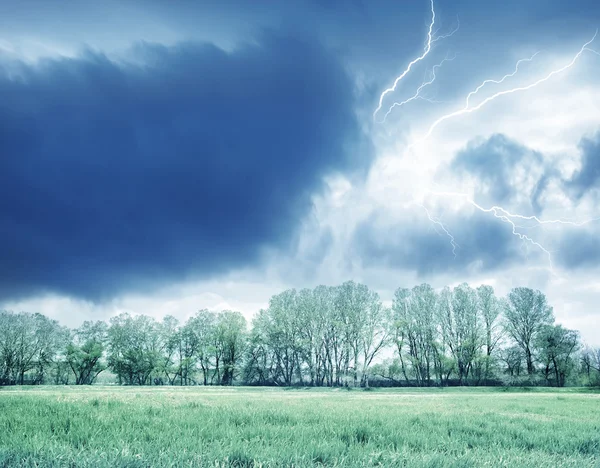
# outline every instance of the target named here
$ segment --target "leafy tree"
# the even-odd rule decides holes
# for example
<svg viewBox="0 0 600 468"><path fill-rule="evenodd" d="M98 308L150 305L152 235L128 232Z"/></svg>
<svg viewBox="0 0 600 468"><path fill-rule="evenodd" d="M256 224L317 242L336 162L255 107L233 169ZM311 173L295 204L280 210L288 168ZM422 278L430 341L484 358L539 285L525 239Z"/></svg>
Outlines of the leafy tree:
<svg viewBox="0 0 600 468"><path fill-rule="evenodd" d="M343 335L343 374L347 384L350 374L350 368L353 368L352 377L354 385L358 385L358 374L359 358L365 335L376 330L371 324L371 330L365 330L366 321L369 321L368 315L373 311L379 301L377 294L373 292L365 285L356 283L352 281L348 281L337 287L334 302L335 316L341 326ZM379 310L374 313L379 314Z"/></svg>
<svg viewBox="0 0 600 468"><path fill-rule="evenodd" d="M503 335L503 331L499 320L502 308L502 303L497 298L494 293L494 289L488 285L482 285L477 288L478 304L481 316L483 320L485 337L484 343L485 349L485 364L484 377L486 381L491 377L490 369L492 364L493 354Z"/></svg>
<svg viewBox="0 0 600 468"><path fill-rule="evenodd" d="M587 384L592 385L600 385L600 347L596 348L586 347L583 351L581 355L581 361L582 369L587 379Z"/></svg>
<svg viewBox="0 0 600 468"><path fill-rule="evenodd" d="M294 384L294 378L299 375L301 358L303 353L301 341L302 337L298 309L297 293L295 289L290 289L272 297L269 304L267 327L267 338L272 351L275 365L275 381L280 384L288 386Z"/></svg>
<svg viewBox="0 0 600 468"><path fill-rule="evenodd" d="M28 374L31 382L39 384L44 383L50 367L54 364L57 357L64 347L69 332L59 325L57 321L48 318L41 314L17 313L2 311L0 315L0 381L9 384L24 384Z"/></svg>
<svg viewBox="0 0 600 468"><path fill-rule="evenodd" d="M241 313L232 311L223 311L217 315L215 331L215 340L217 353L221 358L221 364L222 372L220 382L223 385L232 385L240 364L240 360L243 355L247 333L246 329L247 325L244 317ZM219 372L218 366L216 371Z"/></svg>
<svg viewBox="0 0 600 468"><path fill-rule="evenodd" d="M151 377L153 372L160 366L161 353L165 346L159 340L159 327L155 320L150 317L142 315L133 317L126 312L110 319L110 326L108 330L108 341L109 345L108 362L110 368L115 373L120 384L135 385L147 385L152 383Z"/></svg>
<svg viewBox="0 0 600 468"><path fill-rule="evenodd" d="M214 337L216 332L216 314L206 309L202 309L187 321L184 332L187 336L191 350L196 359L196 365L200 367L202 375L203 384L208 385L210 381L211 369L212 365L211 360L215 352L215 341Z"/></svg>
<svg viewBox="0 0 600 468"><path fill-rule="evenodd" d="M540 330L536 338L536 344L540 351L542 361L545 365L545 375L548 380L552 379L555 386L560 387L564 386L568 375L574 366L573 355L579 346L579 336L576 331L567 329L559 325L544 325Z"/></svg>
<svg viewBox="0 0 600 468"><path fill-rule="evenodd" d="M418 385L431 385L433 373L436 365L438 352L436 339L438 335L437 324L437 314L438 296L431 286L427 284L423 284L412 289L413 290L401 289L396 290L392 308L392 320L393 326L392 335L396 345L404 376L408 380L409 366Z"/></svg>
<svg viewBox="0 0 600 468"><path fill-rule="evenodd" d="M85 321L83 325L74 331L72 339L68 345L66 351L65 359L74 375L76 385L91 385L100 373L106 369L106 365L103 361L103 355L108 335L108 328L105 322L99 321L95 322Z"/></svg>
<svg viewBox="0 0 600 468"><path fill-rule="evenodd" d="M268 339L270 317L267 310L261 309L252 321L252 325L247 345L246 362L244 369L243 376L244 381L251 384L264 385L270 385L275 383L275 364L276 360Z"/></svg>
<svg viewBox="0 0 600 468"><path fill-rule="evenodd" d="M69 333L55 321L38 314L0 312L0 384L45 383L67 383L73 376L76 384L92 384L104 369L110 368L120 384L135 385L163 384L178 385L231 385L240 379L247 384L272 385L371 385L376 378L397 385L449 385L453 376L459 384L489 382L502 362L510 379L520 378L525 372L531 377L537 364L549 384L563 386L578 361L588 383L600 382L600 350L585 349L580 355L576 332L553 325L552 311L541 292L525 288L514 288L506 300L496 298L492 287L483 285L475 290L466 283L437 292L428 284L396 290L391 309L384 307L378 295L362 284L349 281L337 286L319 286L315 289L287 290L272 297L267 308L255 315L249 332L244 317L238 312L200 310L182 325L171 315L158 322L149 316L122 314L110 319L110 327L103 322L88 322ZM378 361L391 346L396 356L382 362Z"/></svg>
<svg viewBox="0 0 600 468"><path fill-rule="evenodd" d="M514 345L503 349L499 353L499 359L504 363L505 367L505 372L508 376L512 378L516 378L520 377L525 359L524 353L521 347Z"/></svg>
<svg viewBox="0 0 600 468"><path fill-rule="evenodd" d="M508 300L505 305L505 315L506 319L505 328L507 333L524 352L528 375L532 376L535 370L534 363L534 347L537 336L545 325L550 325L554 322L554 318L552 309L547 303L546 296L538 290L533 290L529 288L520 287L512 289L508 296Z"/></svg>
<svg viewBox="0 0 600 468"><path fill-rule="evenodd" d="M326 321L323 320L324 316L320 312L318 298L319 290L302 289L298 294L296 298L297 323L299 330L299 350L302 363L306 366L310 386L318 385L322 382L323 372L323 360L324 356L323 337Z"/></svg>
<svg viewBox="0 0 600 468"><path fill-rule="evenodd" d="M362 383L365 387L369 387L369 369L377 355L389 344L390 328L389 323L391 315L391 311L383 306L377 294L371 294L370 301L363 322L363 327L361 347L362 353Z"/></svg>
<svg viewBox="0 0 600 468"><path fill-rule="evenodd" d="M441 296L440 305L441 311L440 315L441 325L444 341L455 360L459 379L461 383L468 378L482 345L482 328L478 311L478 301L477 292L464 283L455 288L451 293L447 288Z"/></svg>

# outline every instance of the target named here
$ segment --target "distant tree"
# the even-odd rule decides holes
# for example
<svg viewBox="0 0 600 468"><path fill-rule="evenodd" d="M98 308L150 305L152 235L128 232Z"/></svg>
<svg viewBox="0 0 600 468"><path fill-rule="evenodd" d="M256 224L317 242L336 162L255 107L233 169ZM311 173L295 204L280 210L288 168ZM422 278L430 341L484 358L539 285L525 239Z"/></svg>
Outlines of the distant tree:
<svg viewBox="0 0 600 468"><path fill-rule="evenodd" d="M100 373L106 369L106 365L103 359L103 355L108 335L108 328L105 322L99 321L95 322L85 321L80 328L74 330L71 342L68 345L66 350L65 359L74 375L76 385L91 385L96 379Z"/></svg>
<svg viewBox="0 0 600 468"><path fill-rule="evenodd" d="M159 321L147 316L123 314L111 318L109 322L84 322L81 327L70 331L43 315L0 311L0 385L53 382L57 384L92 384L107 367L114 373L119 384L132 385L231 385L237 382L255 385L367 386L371 384L428 386L452 384L454 379L463 384L491 383L491 378L500 370L511 379L531 378L537 368L546 379L546 384L560 386L576 381L569 377L576 367L581 383L600 384L600 349L586 348L579 354L578 333L555 325L552 310L542 292L524 288L514 288L505 300L497 298L492 287L484 285L474 289L465 283L436 292L428 283L395 291L391 309L384 307L378 295L364 284L348 281L338 286L319 286L313 289L287 290L272 296L267 307L254 316L249 330L240 312L200 310L183 324L170 315ZM390 347L395 357L382 361Z"/></svg>
<svg viewBox="0 0 600 468"><path fill-rule="evenodd" d="M62 357L62 353L69 338L69 330L65 327L60 326L58 321L50 319L41 314L37 313L32 315L33 325L35 331L33 341L31 345L35 353L34 357L34 361L36 365L32 383L41 384L45 383L51 372L51 370Z"/></svg>
<svg viewBox="0 0 600 468"><path fill-rule="evenodd" d="M588 385L600 385L600 348L594 348L587 346L582 350L581 357L581 369Z"/></svg>
<svg viewBox="0 0 600 468"><path fill-rule="evenodd" d="M334 374L335 368L334 364L335 360L332 351L335 343L339 341L339 333L341 326L334 320L335 312L334 304L335 292L333 288L321 285L313 290L312 297L315 314L315 327L314 331L315 335L316 370L315 375L316 384L320 386L327 385L332 386L336 378Z"/></svg>
<svg viewBox="0 0 600 468"><path fill-rule="evenodd" d="M353 281L347 281L336 288L336 292L334 302L335 316L341 326L343 335L343 374L346 385L350 376L350 369L352 369L352 381L355 387L358 383L359 359L361 351L364 347L364 338L376 330L372 324L367 331L366 322L373 322L368 316L373 313L380 314L379 296L370 290L367 286ZM372 341L372 336L367 340Z"/></svg>
<svg viewBox="0 0 600 468"><path fill-rule="evenodd" d="M536 338L536 343L540 353L542 362L544 363L544 372L547 379L552 380L555 386L560 387L564 386L569 372L573 369L574 365L573 355L579 346L579 336L576 331L567 329L559 325L544 325L540 330Z"/></svg>
<svg viewBox="0 0 600 468"><path fill-rule="evenodd" d="M215 345L216 323L216 314L206 309L202 309L187 321L183 330L186 336L190 350L195 357L196 366L199 366L202 374L202 380L204 385L211 383L210 379L212 366L212 359L215 354L216 344Z"/></svg>
<svg viewBox="0 0 600 468"><path fill-rule="evenodd" d="M29 383L42 384L60 352L64 348L67 337L67 330L59 325L57 321L48 318L41 314L17 313L2 311L0 315L0 381L9 384L27 384L26 376L29 376Z"/></svg>
<svg viewBox="0 0 600 468"><path fill-rule="evenodd" d="M161 345L162 352L160 353L155 370L156 375L153 380L155 384L164 384L163 375L169 385L174 385L178 377L180 380L180 385L183 385L183 378L182 335L179 322L174 316L167 315L160 324L156 324L156 339Z"/></svg>
<svg viewBox="0 0 600 468"><path fill-rule="evenodd" d="M348 362L347 355L349 351L349 347L345 340L346 326L345 312L343 306L343 302L339 300L339 287L321 287L319 291L314 291L317 296L317 300L320 316L324 323L324 327L323 340L325 355L324 363L326 380L328 386L337 386L341 385L345 372L344 363Z"/></svg>
<svg viewBox="0 0 600 468"><path fill-rule="evenodd" d="M16 351L17 335L16 331L17 317L14 313L7 311L0 311L0 385L5 385L14 384L16 379L16 360L17 362Z"/></svg>
<svg viewBox="0 0 600 468"><path fill-rule="evenodd" d="M410 290L406 288L398 288L395 292L392 307L390 325L390 339L393 343L396 349L395 350L398 356L400 366L399 367L404 378L408 383L409 379L407 365L404 359L404 354L405 350L409 345L410 333L409 329L411 322L409 315Z"/></svg>
<svg viewBox="0 0 600 468"><path fill-rule="evenodd" d="M309 386L322 385L324 375L324 359L325 355L324 342L324 336L328 315L324 315L319 302L320 295L323 291L322 286L314 290L306 289L300 290L296 298L296 303L298 334L299 343L298 346L301 362L305 366ZM301 375L303 369L299 369Z"/></svg>
<svg viewBox="0 0 600 468"><path fill-rule="evenodd" d="M220 383L223 385L232 385L239 369L246 344L247 332L247 326L245 318L240 312L230 311L222 311L217 316L215 331L215 340L217 352L221 359L221 368L217 368L217 372L220 373ZM219 370L222 369L222 374Z"/></svg>
<svg viewBox="0 0 600 468"><path fill-rule="evenodd" d="M600 347L599 347L592 349L592 354L591 365L593 369L600 373Z"/></svg>
<svg viewBox="0 0 600 468"><path fill-rule="evenodd" d="M390 331L391 310L383 306L377 294L372 294L363 321L363 328L361 341L362 359L361 383L367 388L369 385L369 370L374 360L389 343Z"/></svg>
<svg viewBox="0 0 600 468"><path fill-rule="evenodd" d="M403 372L398 357L393 359L387 359L372 365L370 371L370 375L379 379L390 382L394 385L402 385Z"/></svg>
<svg viewBox="0 0 600 468"><path fill-rule="evenodd" d="M498 354L499 360L505 364L505 373L511 378L519 378L521 375L525 358L522 348L516 345L513 345L500 350Z"/></svg>
<svg viewBox="0 0 600 468"><path fill-rule="evenodd" d="M272 379L276 384L288 386L293 384L300 371L300 363L303 352L302 345L302 334L300 330L300 322L296 289L290 289L272 297L264 316L263 329L273 361L273 368Z"/></svg>
<svg viewBox="0 0 600 468"><path fill-rule="evenodd" d="M493 354L496 349L498 344L502 338L503 331L499 321L502 308L502 304L495 295L493 287L487 285L483 285L477 288L478 304L481 315L483 319L485 336L484 344L485 342L485 364L484 377L486 381L490 378L490 370L493 358Z"/></svg>
<svg viewBox="0 0 600 468"><path fill-rule="evenodd" d="M243 373L243 379L246 383L260 385L270 385L275 383L275 358L268 339L270 317L267 310L261 309L255 316L252 321L252 325L247 342L245 365Z"/></svg>
<svg viewBox="0 0 600 468"><path fill-rule="evenodd" d="M524 352L528 375L532 376L535 370L534 363L534 347L537 336L545 325L550 325L554 322L554 318L552 309L547 303L546 297L542 292L528 288L521 287L513 289L509 294L508 300L505 304L505 328L507 333Z"/></svg>
<svg viewBox="0 0 600 468"><path fill-rule="evenodd" d="M164 345L159 338L159 326L153 318L143 315L133 317L126 312L110 319L110 326L108 330L108 365L115 374L120 384L135 385L145 385L152 384L151 376L159 366Z"/></svg>
<svg viewBox="0 0 600 468"><path fill-rule="evenodd" d="M395 343L401 364L403 374L408 382L410 372L419 385L431 385L436 370L437 364L441 362L438 347L438 296L431 286L426 283L408 290L400 288L395 293L392 308L392 317L391 322L393 328L391 334Z"/></svg>
<svg viewBox="0 0 600 468"><path fill-rule="evenodd" d="M478 300L477 293L468 284L464 283L455 288L451 293L448 289L441 295L440 310L441 327L444 340L456 362L456 367L460 384L468 378L477 358L483 342L483 330L478 311Z"/></svg>

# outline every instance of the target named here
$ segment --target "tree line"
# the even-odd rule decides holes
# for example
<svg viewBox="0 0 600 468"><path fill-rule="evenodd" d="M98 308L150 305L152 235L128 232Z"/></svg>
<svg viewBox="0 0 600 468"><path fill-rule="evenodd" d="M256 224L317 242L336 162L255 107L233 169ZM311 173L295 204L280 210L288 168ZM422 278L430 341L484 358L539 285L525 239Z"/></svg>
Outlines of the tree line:
<svg viewBox="0 0 600 468"><path fill-rule="evenodd" d="M555 323L553 310L542 292L523 287L515 288L504 298L497 297L491 285L472 288L467 283L437 291L428 284L395 291L391 307L384 306L377 293L362 284L350 281L338 286L285 291L272 297L267 308L259 311L249 324L240 312L199 310L183 324L170 315L159 321L145 315L119 314L108 321L84 322L79 328L69 329L38 313L0 311L0 385L31 384L93 384L102 373L118 385L184 385L347 386L548 385L600 385L600 349L583 346L578 333Z"/></svg>

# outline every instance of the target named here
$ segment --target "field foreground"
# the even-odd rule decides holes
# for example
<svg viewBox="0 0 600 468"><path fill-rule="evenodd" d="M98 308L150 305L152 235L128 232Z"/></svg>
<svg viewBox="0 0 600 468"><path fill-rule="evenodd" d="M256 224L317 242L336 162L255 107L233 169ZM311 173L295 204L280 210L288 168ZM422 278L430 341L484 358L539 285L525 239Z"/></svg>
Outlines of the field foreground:
<svg viewBox="0 0 600 468"><path fill-rule="evenodd" d="M16 388L0 388L0 466L125 466L129 467L170 466L353 466L460 467L502 466L511 467L600 467L600 392L573 390L431 389L362 390L233 388L173 387L42 387Z"/></svg>

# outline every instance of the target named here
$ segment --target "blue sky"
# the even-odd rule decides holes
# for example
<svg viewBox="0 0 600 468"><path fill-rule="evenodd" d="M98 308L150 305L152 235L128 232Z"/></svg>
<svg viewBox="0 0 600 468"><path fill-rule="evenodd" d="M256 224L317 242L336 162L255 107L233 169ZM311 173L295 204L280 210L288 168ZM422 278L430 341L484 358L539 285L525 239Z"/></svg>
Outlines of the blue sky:
<svg viewBox="0 0 600 468"><path fill-rule="evenodd" d="M547 291L561 323L583 330L586 341L598 341L598 325L600 222L585 222L600 215L600 87L595 79L600 69L600 38L581 51L600 25L600 5L592 1L481 2L440 0L434 3L436 18L432 49L383 100L383 112L373 119L381 94L424 49L432 14L430 2L337 1L243 2L176 2L122 1L58 3L28 0L0 3L0 234L3 277L0 283L0 307L40 311L72 324L91 317L104 318L124 310L185 318L200 307L237 308L250 315L282 288L334 284L349 279L365 282L389 300L395 288L427 281L436 287L463 282L492 284L500 295L521 284ZM468 94L484 81L512 73L518 59L536 57L521 64L518 73L499 84L491 82L470 100L473 107L499 92L530 85L556 70L565 69L527 90L501 95L479 108L431 127L439 118L461 109ZM380 121L392 104L407 100L442 64L419 98L394 108L385 122Z"/></svg>

